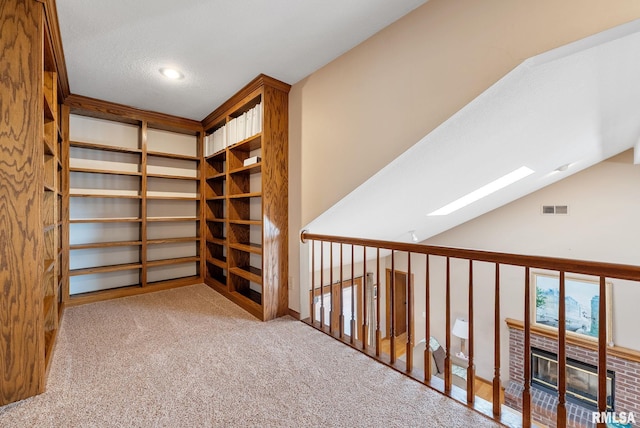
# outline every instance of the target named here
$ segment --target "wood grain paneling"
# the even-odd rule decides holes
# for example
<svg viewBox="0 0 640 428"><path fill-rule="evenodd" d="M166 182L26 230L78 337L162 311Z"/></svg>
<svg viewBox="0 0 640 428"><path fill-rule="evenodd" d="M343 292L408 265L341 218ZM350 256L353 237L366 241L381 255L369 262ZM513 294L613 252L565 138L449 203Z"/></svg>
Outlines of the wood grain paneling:
<svg viewBox="0 0 640 428"><path fill-rule="evenodd" d="M52 51L52 58L55 68L59 74L58 79L58 90L62 99L66 98L70 93L68 77L64 55L57 13L56 2L55 0L43 0L45 11L46 25L47 29L46 34L49 39Z"/></svg>
<svg viewBox="0 0 640 428"><path fill-rule="evenodd" d="M5 0L0 3L0 56L2 69L0 107L0 356L0 406L42 392L44 385L44 361L43 304L42 287L44 263L43 250L43 223L40 215L43 192L42 164L44 153L42 119L43 98L42 93L42 51L43 5L33 1Z"/></svg>
<svg viewBox="0 0 640 428"><path fill-rule="evenodd" d="M206 199L206 242L203 248L206 252L207 268L205 275L205 283L235 302L260 319L268 320L288 314L288 97L289 85L261 74L203 120L204 131L209 132L252 108L258 103L262 103L262 132L230 146L226 150L202 160L202 173ZM261 162L246 167L242 164L254 150L260 150ZM255 203L261 203L262 212L259 218L251 218L251 205ZM256 226L260 226L262 243L250 242L253 233L257 233ZM261 269L251 265L251 257L261 256ZM261 286L261 294L250 288L250 281ZM260 174L261 189L251 188ZM225 247L227 251L227 260L221 255ZM229 275L224 276L224 269L229 269ZM222 218L226 208L226 218ZM222 232L226 225L226 235Z"/></svg>
<svg viewBox="0 0 640 428"><path fill-rule="evenodd" d="M266 86L264 90L263 101L263 138L265 142L262 147L263 207L263 301L268 303L263 305L264 319L271 319L288 314L288 241L288 93L278 87Z"/></svg>

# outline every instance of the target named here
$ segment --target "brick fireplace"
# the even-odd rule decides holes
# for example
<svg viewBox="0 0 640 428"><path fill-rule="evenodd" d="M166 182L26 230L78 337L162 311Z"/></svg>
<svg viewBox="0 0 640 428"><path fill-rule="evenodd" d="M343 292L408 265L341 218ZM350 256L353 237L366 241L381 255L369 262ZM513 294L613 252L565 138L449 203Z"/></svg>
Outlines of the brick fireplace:
<svg viewBox="0 0 640 428"><path fill-rule="evenodd" d="M640 416L640 353L623 348L610 347L607 356L607 367L615 379L613 392L615 412L631 412ZM509 335L509 381L505 388L505 405L520 411L522 410L522 394L524 382L523 360L524 346L524 337L522 322L508 319ZM557 394L544 389L531 386L532 404L532 419L549 427L556 427ZM567 358L592 366L597 366L598 357L595 343L591 344L586 339L574 340L567 338ZM591 421L593 409L585 405L567 400L566 405L567 410L568 426L577 428L596 427ZM558 342L553 330L533 327L530 335L532 347L554 354L558 352Z"/></svg>

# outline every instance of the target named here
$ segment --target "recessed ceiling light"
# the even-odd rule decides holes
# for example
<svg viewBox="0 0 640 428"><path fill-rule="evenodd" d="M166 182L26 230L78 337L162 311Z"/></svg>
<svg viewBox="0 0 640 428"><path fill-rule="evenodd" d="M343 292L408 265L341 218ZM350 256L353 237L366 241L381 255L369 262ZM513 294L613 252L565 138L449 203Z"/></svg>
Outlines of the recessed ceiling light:
<svg viewBox="0 0 640 428"><path fill-rule="evenodd" d="M567 170L569 168L570 164L565 164L563 165L562 165L557 168L556 169L557 172L563 172Z"/></svg>
<svg viewBox="0 0 640 428"><path fill-rule="evenodd" d="M527 167L523 166L504 176L499 178L488 184L462 197L439 209L427 215L429 216L438 216L447 215L472 203L524 178L535 172Z"/></svg>
<svg viewBox="0 0 640 428"><path fill-rule="evenodd" d="M181 72L175 69L171 68L161 68L159 71L162 75L170 79L176 80L178 79L182 79L184 76Z"/></svg>

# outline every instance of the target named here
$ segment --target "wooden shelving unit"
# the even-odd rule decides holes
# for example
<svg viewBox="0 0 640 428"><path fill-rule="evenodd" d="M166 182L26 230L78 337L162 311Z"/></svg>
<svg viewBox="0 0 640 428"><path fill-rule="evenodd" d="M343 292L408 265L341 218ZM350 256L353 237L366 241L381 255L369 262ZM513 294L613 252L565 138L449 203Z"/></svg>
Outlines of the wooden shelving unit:
<svg viewBox="0 0 640 428"><path fill-rule="evenodd" d="M62 271L62 260L64 256L62 249L62 165L60 161L61 140L61 107L58 101L58 76L50 36L46 31L43 37L44 52L43 65L43 149L44 153L43 166L43 196L41 208L41 214L43 221L44 254L43 283L44 356L45 366L45 373L48 372L57 334L60 319L63 310L61 297L62 285L66 278Z"/></svg>
<svg viewBox="0 0 640 428"><path fill-rule="evenodd" d="M0 269L0 282L10 285L0 297L0 325L7 327L0 338L3 371L0 381L0 406L43 392L64 306L79 304L199 283L204 281L264 321L287 314L287 127L288 85L261 75L201 122L152 112L70 94L54 2L6 0L0 10L3 31L16 37L0 40L0 50L11 65L2 76L11 93L11 107L3 115L3 124L17 132L0 133L0 145L11 153L11 162L5 162L0 179L0 197L4 205L0 246L5 269ZM261 104L260 130L209 157L204 155L204 131L211 132L243 115ZM242 161L257 154L262 160L246 166Z"/></svg>
<svg viewBox="0 0 640 428"><path fill-rule="evenodd" d="M184 127L172 125L173 118L154 117L150 120L145 112L131 113L131 108L106 103L96 106L91 101L74 99L70 104L69 119L69 137L65 144L69 154L67 163L69 183L65 198L69 206L69 267L70 285L66 298L69 304L79 304L201 282L200 237L201 199L200 194L201 124L187 121Z"/></svg>
<svg viewBox="0 0 640 428"><path fill-rule="evenodd" d="M4 93L7 97L7 108L3 109L3 130L0 134L0 144L5 156L0 177L0 198L3 207L0 214L2 226L0 283L5 285L0 296L0 324L4 330L0 337L0 359L3 367L0 382L0 406L32 396L44 391L62 309L59 298L61 287L65 280L61 267L64 261L64 253L61 249L61 205L60 119L59 92L61 87L58 74L59 56L55 55L53 41L58 30L57 22L48 5L42 2L7 0L0 9L0 25L4 33L12 36L0 39L0 51L9 66L3 71Z"/></svg>
<svg viewBox="0 0 640 428"><path fill-rule="evenodd" d="M204 219L202 226L202 251L205 255L205 282L210 286L262 320L268 320L287 314L288 308L287 274L288 222L287 142L288 120L287 108L289 85L261 74L203 121L204 130L209 135L260 104L262 113L258 132L203 159ZM243 161L256 155L262 159L246 167Z"/></svg>

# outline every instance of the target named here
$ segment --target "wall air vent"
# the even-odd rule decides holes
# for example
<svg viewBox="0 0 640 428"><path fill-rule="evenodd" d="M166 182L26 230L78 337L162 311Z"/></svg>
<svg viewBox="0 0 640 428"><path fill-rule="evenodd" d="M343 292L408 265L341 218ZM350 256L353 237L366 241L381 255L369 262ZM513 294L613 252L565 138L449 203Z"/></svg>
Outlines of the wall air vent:
<svg viewBox="0 0 640 428"><path fill-rule="evenodd" d="M567 215L568 213L568 206L566 205L543 205L542 208L542 214L545 215Z"/></svg>

